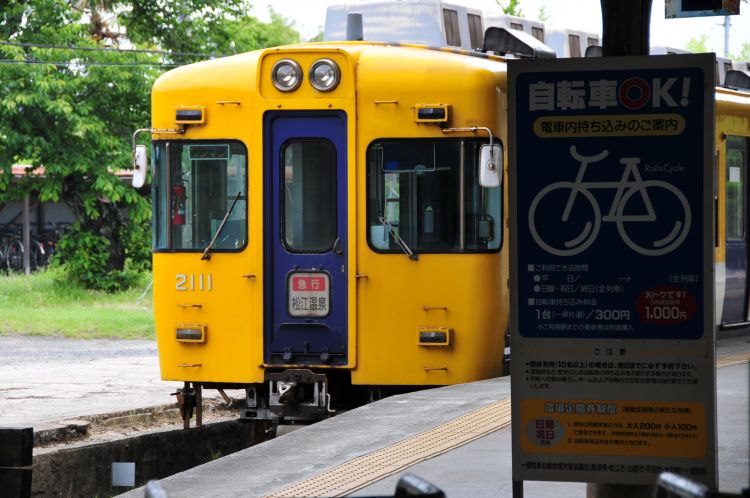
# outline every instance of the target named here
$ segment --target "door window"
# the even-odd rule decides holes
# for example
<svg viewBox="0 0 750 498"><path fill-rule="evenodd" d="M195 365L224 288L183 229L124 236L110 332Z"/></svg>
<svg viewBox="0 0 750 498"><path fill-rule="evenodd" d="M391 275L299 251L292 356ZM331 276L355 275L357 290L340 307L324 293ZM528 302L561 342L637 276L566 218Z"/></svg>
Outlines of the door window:
<svg viewBox="0 0 750 498"><path fill-rule="evenodd" d="M745 196L746 189L747 147L747 139L727 136L726 177L726 234L727 240L732 241L744 240L745 236L746 201Z"/></svg>
<svg viewBox="0 0 750 498"><path fill-rule="evenodd" d="M282 223L282 233L285 246L292 252L327 252L332 248L337 237L337 229L336 152L333 144L326 140L289 141L282 149L283 206Z"/></svg>

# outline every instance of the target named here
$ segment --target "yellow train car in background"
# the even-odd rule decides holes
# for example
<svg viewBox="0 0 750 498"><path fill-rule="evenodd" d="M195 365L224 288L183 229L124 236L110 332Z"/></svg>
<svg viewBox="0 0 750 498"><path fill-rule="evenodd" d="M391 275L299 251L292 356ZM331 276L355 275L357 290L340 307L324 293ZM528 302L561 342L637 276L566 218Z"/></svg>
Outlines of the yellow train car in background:
<svg viewBox="0 0 750 498"><path fill-rule="evenodd" d="M716 163L714 188L715 196L715 231L716 313L719 337L747 332L750 322L750 288L748 284L748 266L750 227L748 220L750 213L750 130L750 76L738 71L731 71L727 77L727 85L734 88L716 88Z"/></svg>
<svg viewBox="0 0 750 498"><path fill-rule="evenodd" d="M162 379L186 383L179 393L188 419L202 388L242 388L247 392L240 416L260 420L317 420L349 404L408 389L468 382L502 375L508 318L507 197L504 193L507 131L506 63L500 57L383 43L340 42L274 48L190 65L166 73L154 85L152 99L154 234L154 303Z"/></svg>

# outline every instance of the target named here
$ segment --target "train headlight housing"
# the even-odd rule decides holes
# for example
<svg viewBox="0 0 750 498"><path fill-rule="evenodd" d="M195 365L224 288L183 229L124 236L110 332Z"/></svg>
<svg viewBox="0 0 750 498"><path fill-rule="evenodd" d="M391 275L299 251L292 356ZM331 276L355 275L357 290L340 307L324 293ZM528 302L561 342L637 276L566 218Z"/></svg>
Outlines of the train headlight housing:
<svg viewBox="0 0 750 498"><path fill-rule="evenodd" d="M442 327L436 328L420 328L418 331L418 342L419 346L434 347L451 347L453 340L452 342L453 329Z"/></svg>
<svg viewBox="0 0 750 498"><path fill-rule="evenodd" d="M339 84L341 72L338 66L332 59L320 59L313 63L309 72L310 84L317 90L323 92L332 91Z"/></svg>
<svg viewBox="0 0 750 498"><path fill-rule="evenodd" d="M300 85L302 81L303 75L300 65L295 61L291 59L281 59L273 66L272 73L272 82L277 89L283 92L291 92L297 89Z"/></svg>
<svg viewBox="0 0 750 498"><path fill-rule="evenodd" d="M177 342L198 343L202 343L206 342L206 326L199 324L181 324L176 326L176 338Z"/></svg>

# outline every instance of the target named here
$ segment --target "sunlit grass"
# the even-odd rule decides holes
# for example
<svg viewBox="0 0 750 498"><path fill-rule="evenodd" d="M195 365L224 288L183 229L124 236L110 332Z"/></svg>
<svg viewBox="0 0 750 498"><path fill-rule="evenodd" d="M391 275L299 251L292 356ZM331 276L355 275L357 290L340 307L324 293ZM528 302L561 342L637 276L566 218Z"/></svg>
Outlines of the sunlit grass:
<svg viewBox="0 0 750 498"><path fill-rule="evenodd" d="M154 337L152 294L150 290L141 298L151 279L151 273L143 274L137 285L127 291L113 294L86 290L67 282L61 270L48 270L28 275L10 275L0 274L0 335L15 334L80 338L118 338L129 339Z"/></svg>

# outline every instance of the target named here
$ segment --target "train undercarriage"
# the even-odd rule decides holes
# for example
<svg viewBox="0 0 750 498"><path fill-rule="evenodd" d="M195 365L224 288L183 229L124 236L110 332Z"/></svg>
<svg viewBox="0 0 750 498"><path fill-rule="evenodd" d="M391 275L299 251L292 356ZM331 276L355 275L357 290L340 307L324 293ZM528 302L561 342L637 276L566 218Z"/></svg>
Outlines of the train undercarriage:
<svg viewBox="0 0 750 498"><path fill-rule="evenodd" d="M265 372L265 383L249 384L224 384L185 382L184 386L174 393L185 428L189 428L191 419L195 416L195 426L202 426L202 394L204 389L216 389L227 403L238 409L240 420L269 421L273 426L288 424L308 424L325 419L341 411L345 411L393 395L423 389L428 386L352 386L349 372L328 370L320 372L304 368L271 370ZM230 398L224 390L244 389L245 397L238 400Z"/></svg>

